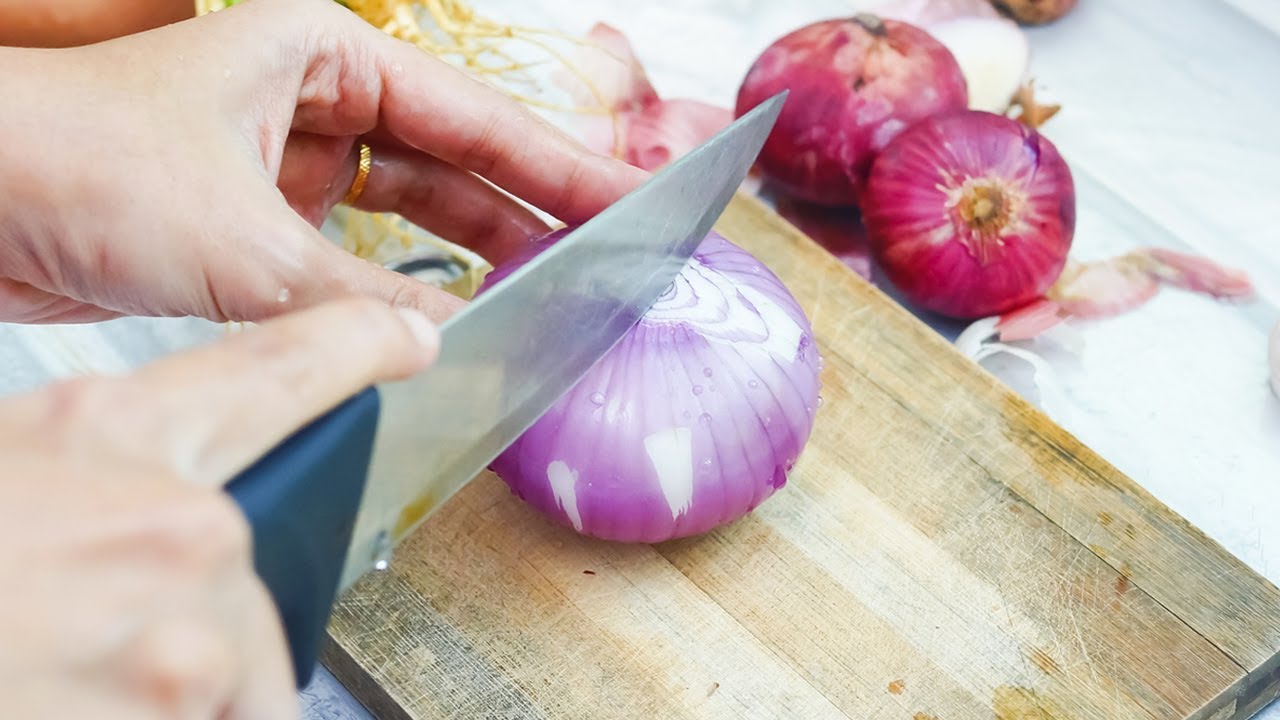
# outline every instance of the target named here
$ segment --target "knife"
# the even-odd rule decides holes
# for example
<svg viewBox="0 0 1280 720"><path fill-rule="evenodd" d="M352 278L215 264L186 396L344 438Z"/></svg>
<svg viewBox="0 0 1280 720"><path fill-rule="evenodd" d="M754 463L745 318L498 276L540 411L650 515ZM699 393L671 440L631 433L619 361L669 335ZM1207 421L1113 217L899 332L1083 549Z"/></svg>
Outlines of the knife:
<svg viewBox="0 0 1280 720"><path fill-rule="evenodd" d="M782 107L786 91L764 102L578 228L481 295L441 325L441 349L435 364L409 379L367 388L294 434L224 486L246 517L252 532L255 570L272 596L285 630L298 688L309 682L335 599L370 570L385 569L397 545L522 434L623 337L674 280L727 205L754 162Z"/></svg>

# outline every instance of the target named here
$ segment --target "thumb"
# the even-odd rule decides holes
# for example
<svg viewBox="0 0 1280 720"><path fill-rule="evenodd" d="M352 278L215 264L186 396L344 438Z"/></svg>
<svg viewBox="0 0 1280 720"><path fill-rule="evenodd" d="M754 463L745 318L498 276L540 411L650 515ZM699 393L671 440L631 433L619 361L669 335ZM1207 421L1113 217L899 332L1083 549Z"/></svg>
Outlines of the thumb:
<svg viewBox="0 0 1280 720"><path fill-rule="evenodd" d="M315 236L315 250L314 267L319 270L297 288L297 297L302 306L308 307L346 296L361 296L379 300L393 307L410 308L425 314L433 323L439 325L466 305L466 301L442 289L360 258L335 245L299 217L299 221Z"/></svg>
<svg viewBox="0 0 1280 720"><path fill-rule="evenodd" d="M223 253L221 257L209 258L205 266L206 282L211 298L213 319L256 322L345 298L361 297L375 300L392 307L413 309L425 315L435 324L440 324L467 304L464 300L444 290L356 256L339 247L289 207L281 195L278 202L258 216L267 218L259 222L243 224L232 233L241 237L240 250L253 258L247 262L241 253ZM274 228L263 238L262 228Z"/></svg>

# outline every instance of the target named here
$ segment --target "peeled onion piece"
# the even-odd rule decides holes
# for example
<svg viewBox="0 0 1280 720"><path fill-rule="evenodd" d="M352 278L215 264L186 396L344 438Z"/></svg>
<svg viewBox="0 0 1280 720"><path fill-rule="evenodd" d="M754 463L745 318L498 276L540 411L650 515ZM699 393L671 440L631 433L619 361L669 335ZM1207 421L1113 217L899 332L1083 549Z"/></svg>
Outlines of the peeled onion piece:
<svg viewBox="0 0 1280 720"><path fill-rule="evenodd" d="M784 89L791 91L757 162L766 179L801 201L830 206L856 206L871 160L888 142L914 122L939 112L966 107L967 89L961 69L947 48L919 27L865 13L852 18L821 21L793 31L772 43L751 66L738 92L736 112L739 116Z"/></svg>
<svg viewBox="0 0 1280 720"><path fill-rule="evenodd" d="M521 499L544 515L585 535L612 541L650 543L702 533L744 516L782 487L808 439L818 403L820 361L808 319L781 281L751 255L712 231L668 291L601 361L492 464L492 469ZM537 240L523 253L492 271L479 290L481 294L566 234L566 228ZM544 321L531 310L530 322Z"/></svg>
<svg viewBox="0 0 1280 720"><path fill-rule="evenodd" d="M1111 258L1086 262L1070 261L1047 294L1061 309L1064 314L1082 318L1094 319L1118 315L1140 307L1155 296L1163 284L1222 300L1239 301L1251 298L1254 290L1248 274L1240 270L1220 265L1204 257L1157 247L1146 247Z"/></svg>
<svg viewBox="0 0 1280 720"><path fill-rule="evenodd" d="M613 112L616 117L605 114L576 116L568 130L588 148L598 153L612 155L647 171L656 171L693 149L733 121L731 110L690 99L660 99L626 36L606 23L596 23L586 35L586 41L572 61L579 74L564 72L557 74L558 82L568 89L574 101L588 107L600 105Z"/></svg>
<svg viewBox="0 0 1280 720"><path fill-rule="evenodd" d="M870 173L862 210L874 258L890 280L913 304L954 318L981 318L1016 309L1042 297L1062 272L1072 243L1076 217L1074 184L1068 166L1048 139L1017 121L990 113L968 110L931 116L903 132L877 157Z"/></svg>

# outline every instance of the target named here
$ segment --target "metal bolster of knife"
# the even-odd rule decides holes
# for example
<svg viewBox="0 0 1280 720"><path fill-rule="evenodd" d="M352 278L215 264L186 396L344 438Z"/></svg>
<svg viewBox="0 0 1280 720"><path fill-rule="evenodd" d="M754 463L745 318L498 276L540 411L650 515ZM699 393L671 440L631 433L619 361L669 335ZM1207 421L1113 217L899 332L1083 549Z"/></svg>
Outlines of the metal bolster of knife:
<svg viewBox="0 0 1280 720"><path fill-rule="evenodd" d="M354 524L365 487L380 407L378 390L370 387L300 430L227 484L225 489L245 515L252 530L254 567L272 596L285 632L299 689L310 681L335 599Z"/></svg>

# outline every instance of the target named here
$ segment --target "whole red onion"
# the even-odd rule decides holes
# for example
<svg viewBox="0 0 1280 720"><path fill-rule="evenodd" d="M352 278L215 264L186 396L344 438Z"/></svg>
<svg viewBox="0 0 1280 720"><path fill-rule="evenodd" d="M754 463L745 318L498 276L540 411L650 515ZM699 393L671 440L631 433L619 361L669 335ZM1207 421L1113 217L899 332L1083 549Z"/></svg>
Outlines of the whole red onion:
<svg viewBox="0 0 1280 720"><path fill-rule="evenodd" d="M946 47L917 26L864 13L849 19L828 20L802 27L775 41L759 56L743 80L735 107L738 117L784 88L791 93L759 157L758 165L768 179L793 196L813 203L836 206L854 206L873 157L898 133L917 120L942 111L967 107L967 85L959 65Z"/></svg>
<svg viewBox="0 0 1280 720"><path fill-rule="evenodd" d="M1015 309L1043 295L1057 279L1065 264L1072 241L1076 216L1074 184L1069 168L1049 139L1013 119L981 111L965 110L926 118L895 138L875 160L868 179L862 210L874 257L887 276L909 301L927 309L956 318L986 317Z"/></svg>

